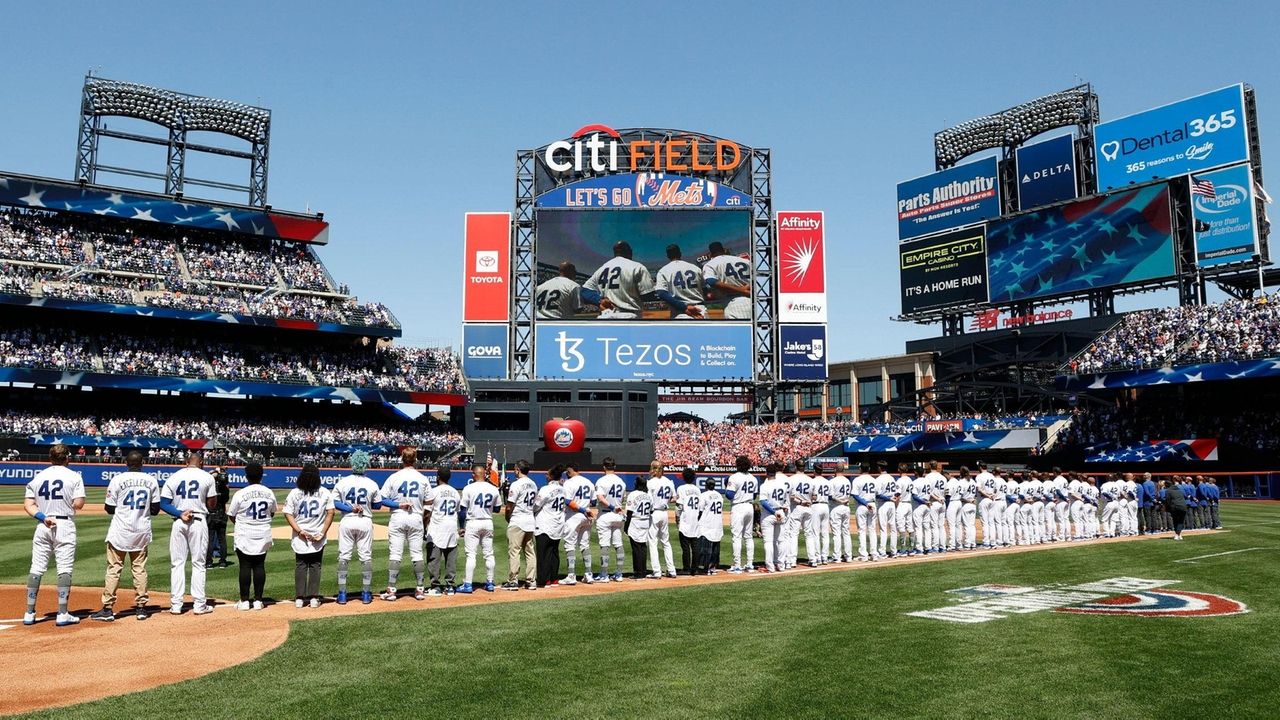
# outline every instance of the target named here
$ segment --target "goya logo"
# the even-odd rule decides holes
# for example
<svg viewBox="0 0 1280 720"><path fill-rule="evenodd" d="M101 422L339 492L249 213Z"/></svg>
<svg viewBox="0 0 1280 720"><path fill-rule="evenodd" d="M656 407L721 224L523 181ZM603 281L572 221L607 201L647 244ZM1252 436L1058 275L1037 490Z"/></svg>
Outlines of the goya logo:
<svg viewBox="0 0 1280 720"><path fill-rule="evenodd" d="M1157 590L1117 596L1073 607L1057 608L1055 612L1076 614L1121 615L1144 617L1206 617L1234 615L1248 612L1248 608L1241 602L1219 595L1186 591Z"/></svg>
<svg viewBox="0 0 1280 720"><path fill-rule="evenodd" d="M568 428L562 427L555 431L553 437L553 441L558 447L565 448L571 446L574 441L573 431Z"/></svg>

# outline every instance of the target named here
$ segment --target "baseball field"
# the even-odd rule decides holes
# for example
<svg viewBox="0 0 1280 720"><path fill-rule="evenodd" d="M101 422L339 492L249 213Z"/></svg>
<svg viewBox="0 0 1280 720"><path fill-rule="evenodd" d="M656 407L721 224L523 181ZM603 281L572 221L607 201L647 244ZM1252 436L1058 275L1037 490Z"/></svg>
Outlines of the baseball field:
<svg viewBox="0 0 1280 720"><path fill-rule="evenodd" d="M55 628L51 619L26 628L19 623L33 523L20 516L20 488L0 488L0 665L6 679L0 712L64 718L163 716L314 718L338 716L497 718L544 717L750 717L1109 718L1276 718L1280 704L1276 651L1280 646L1280 505L1268 502L1223 504L1224 532L1191 532L1182 543L1160 536L798 570L778 575L640 581L490 594L294 609L291 556L287 542L278 540L268 559L267 596L281 602L259 612L238 612L225 604L208 616L168 615L168 521L158 517L150 562L153 618ZM88 510L81 515L72 610L83 614L97 608L108 517ZM208 571L210 597L236 599L235 567ZM386 542L375 543L375 591L386 583ZM52 612L56 599L51 572L41 593L39 612ZM498 578L506 575L505 530L498 520ZM332 546L326 556L324 593L334 593ZM88 504L102 503L102 489L89 490Z"/></svg>

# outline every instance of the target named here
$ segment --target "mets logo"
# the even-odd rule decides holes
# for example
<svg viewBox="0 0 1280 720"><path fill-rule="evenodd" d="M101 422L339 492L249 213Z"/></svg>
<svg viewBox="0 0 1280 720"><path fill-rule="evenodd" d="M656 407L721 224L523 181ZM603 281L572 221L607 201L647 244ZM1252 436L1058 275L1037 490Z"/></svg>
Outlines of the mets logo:
<svg viewBox="0 0 1280 720"><path fill-rule="evenodd" d="M568 428L563 427L556 430L553 436L553 441L557 446L562 448L569 447L574 441L574 433Z"/></svg>
<svg viewBox="0 0 1280 720"><path fill-rule="evenodd" d="M1122 615L1144 617L1209 617L1242 614L1248 612L1248 608L1241 602L1219 595L1162 589L1121 595L1072 607L1057 608L1055 612L1079 614L1112 615Z"/></svg>

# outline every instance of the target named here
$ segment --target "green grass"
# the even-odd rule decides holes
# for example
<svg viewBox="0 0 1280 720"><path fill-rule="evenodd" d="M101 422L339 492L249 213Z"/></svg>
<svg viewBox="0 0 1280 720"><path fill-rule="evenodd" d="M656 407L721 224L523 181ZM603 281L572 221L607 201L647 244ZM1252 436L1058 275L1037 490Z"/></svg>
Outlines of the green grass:
<svg viewBox="0 0 1280 720"><path fill-rule="evenodd" d="M970 558L913 566L886 566L863 572L805 574L749 582L571 599L549 597L535 602L295 622L288 643L257 660L192 681L37 715L66 718L116 718L194 708L211 717L259 715L311 719L338 714L389 717L737 717L1123 718L1274 717L1280 696L1273 674L1280 632L1276 587L1280 586L1280 505L1268 504L1224 506L1229 533L1176 542L1159 540ZM945 605L947 589L988 582L1021 584L1074 583L1124 576L1182 580L1178 588L1226 595L1250 605L1247 615L1216 618L1147 619L1038 612L975 625L954 625L903 614ZM25 553L26 524L4 519L4 582L20 581L11 556ZM1270 548L1181 565L1176 559L1255 547ZM273 563L272 589L285 585L282 569Z"/></svg>

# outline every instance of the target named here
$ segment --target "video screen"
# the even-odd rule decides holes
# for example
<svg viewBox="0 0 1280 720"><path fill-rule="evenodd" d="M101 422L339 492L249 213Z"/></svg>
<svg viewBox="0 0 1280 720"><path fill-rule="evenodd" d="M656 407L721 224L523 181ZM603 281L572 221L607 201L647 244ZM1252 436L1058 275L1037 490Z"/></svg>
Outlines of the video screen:
<svg viewBox="0 0 1280 720"><path fill-rule="evenodd" d="M752 320L752 277L750 211L746 209L722 210L546 210L537 213L535 310L537 320Z"/></svg>

